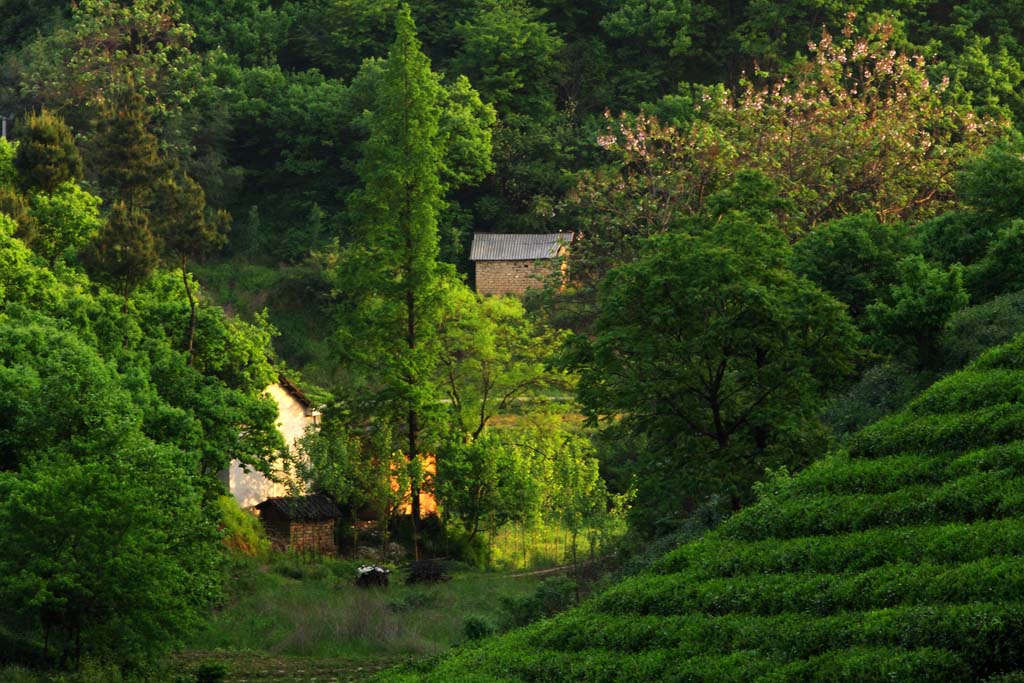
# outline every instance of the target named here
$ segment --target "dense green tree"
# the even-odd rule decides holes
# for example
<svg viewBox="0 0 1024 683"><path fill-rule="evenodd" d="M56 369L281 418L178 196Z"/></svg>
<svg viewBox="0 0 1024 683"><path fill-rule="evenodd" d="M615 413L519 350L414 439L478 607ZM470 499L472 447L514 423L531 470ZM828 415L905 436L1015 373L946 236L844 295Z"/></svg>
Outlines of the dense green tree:
<svg viewBox="0 0 1024 683"><path fill-rule="evenodd" d="M22 240L15 237L18 226L14 219L0 212L0 313L4 312L9 304L27 305L33 308L49 311L56 302L58 285L53 274L38 263L39 259Z"/></svg>
<svg viewBox="0 0 1024 683"><path fill-rule="evenodd" d="M1024 148L1018 133L1014 133L986 149L984 153L968 161L956 175L955 186L962 207L940 215L915 227L917 247L926 258L948 266L957 263L967 266L979 266L969 270L967 281L969 288L977 296L985 297L1012 290L1016 270L1005 257L1012 257L1008 243L1000 248L999 243L1012 239L1007 232L1013 219L1024 217L1024 210L1016 198L1024 189L1024 162L1020 156ZM1003 274L999 273L1001 261L1007 268ZM983 259L987 262L984 267L979 264Z"/></svg>
<svg viewBox="0 0 1024 683"><path fill-rule="evenodd" d="M276 66L246 69L241 75L230 108L233 125L232 140L228 149L231 162L245 168L241 191L230 206L240 217L253 206L258 206L261 224L257 256L271 257L277 260L298 261L308 256L311 247L305 226L297 225L296 216L307 216L315 203L324 211L324 242L339 234L336 217L344 208L347 195L358 186L357 164L360 144L366 137L357 122L364 109L372 109L372 96L354 104L345 84L315 72L289 73Z"/></svg>
<svg viewBox="0 0 1024 683"><path fill-rule="evenodd" d="M384 67L360 172L365 187L353 196L353 208L364 224L364 239L347 253L343 284L353 288L341 346L348 360L355 361L363 372L376 374L378 417L404 435L400 447L410 462L418 462L426 413L430 412L437 398L434 370L437 350L433 330L440 312L442 271L437 262L438 246L437 217L442 205L442 151L438 143L442 90L419 46L409 8L404 5L396 21L397 36ZM414 525L419 523L418 483L414 482L411 493Z"/></svg>
<svg viewBox="0 0 1024 683"><path fill-rule="evenodd" d="M4 5L4 11L0 19L0 43L5 51L14 49L36 37L40 31L44 31L66 19L70 12L70 6L62 0L8 0Z"/></svg>
<svg viewBox="0 0 1024 683"><path fill-rule="evenodd" d="M12 218L17 225L16 236L30 245L35 237L37 229L35 221L31 214L29 202L27 198L13 186L0 186L0 213Z"/></svg>
<svg viewBox="0 0 1024 683"><path fill-rule="evenodd" d="M679 82L685 61L690 52L693 38L695 13L691 0L625 0L601 19L601 27L609 38L608 42L622 71L614 74L619 102L639 102L663 94Z"/></svg>
<svg viewBox="0 0 1024 683"><path fill-rule="evenodd" d="M1024 194L1024 138L1017 132L987 149L984 153L966 163L957 178L957 190L963 202L986 218L995 221L1024 217L1024 208L1018 198Z"/></svg>
<svg viewBox="0 0 1024 683"><path fill-rule="evenodd" d="M195 340L198 304L188 272L188 260L200 257L217 247L223 246L230 223L230 218L225 212L208 212L203 190L189 175L180 169L175 169L159 180L154 189L154 197L151 210L151 224L168 257L178 264L191 312L186 337L190 365L195 357Z"/></svg>
<svg viewBox="0 0 1024 683"><path fill-rule="evenodd" d="M738 505L751 481L766 465L776 461L798 466L813 445L823 389L851 372L858 336L841 304L787 268L789 252L783 233L775 226L759 224L743 214L730 211L695 235L678 232L649 240L637 262L613 270L601 287L600 308L593 341L578 336L575 362L582 372L578 392L586 414L593 420L620 422L632 433L644 435L653 458L669 461L691 482L672 503L679 507L696 504L707 493L729 493Z"/></svg>
<svg viewBox="0 0 1024 683"><path fill-rule="evenodd" d="M277 373L270 361L273 330L262 316L251 323L228 318L222 309L208 305L197 309L196 337L193 357L182 347L182 330L189 326L192 310L182 292L180 272L159 272L134 292L131 302L139 328L137 347L133 347L136 369L150 380L135 394L135 402L143 408L143 429L148 436L197 456L198 468L211 495L219 490L220 484L212 478L236 459L258 471L269 472L272 463L284 453L284 443L276 428L277 406L273 399L264 394L265 388L276 380ZM122 346L124 325L119 300L114 308L115 320L110 333L114 347ZM194 281L189 283L197 300L205 296Z"/></svg>
<svg viewBox="0 0 1024 683"><path fill-rule="evenodd" d="M122 200L130 210L146 206L154 184L165 171L166 165L159 152L159 141L150 129L150 119L146 112L143 97L138 93L130 90L118 94L101 107L95 133L88 147L89 164L95 177L109 198Z"/></svg>
<svg viewBox="0 0 1024 683"><path fill-rule="evenodd" d="M144 97L150 115L159 120L158 128L181 113L181 108L189 103L206 79L200 60L190 49L194 34L192 27L180 21L181 9L173 0L142 0L125 4L116 0L83 0L72 6L71 22L44 39L40 46L44 49L29 65L23 77L22 92L33 102L63 110L70 109L80 115L116 96L124 88L136 90Z"/></svg>
<svg viewBox="0 0 1024 683"><path fill-rule="evenodd" d="M1024 288L1024 259L1021 254L1024 247L1024 220L1017 219L999 227L989 240L985 254L981 259L967 267L964 273L964 281L973 299L980 302L1002 294L1013 292Z"/></svg>
<svg viewBox="0 0 1024 683"><path fill-rule="evenodd" d="M496 413L507 411L520 403L538 400L545 390L570 385L569 377L547 368L547 362L560 347L565 336L527 315L520 300L510 297L490 297L481 299L462 284L450 283L444 299L444 309L438 327L440 342L439 372L452 414L452 439L479 438Z"/></svg>
<svg viewBox="0 0 1024 683"><path fill-rule="evenodd" d="M359 238L342 253L335 280L340 290L342 326L338 341L342 358L362 380L349 389L369 392L359 397L365 415L386 425L399 438L392 448L402 450L415 471L426 440L439 438L441 422L437 419L439 390L436 372L439 350L437 329L446 289L445 281L454 275L439 264L438 216L443 207L446 176L453 176L444 157L452 139L442 136L442 119L453 114L445 112L446 92L420 48L408 6L403 6L396 21L397 37L376 81L375 107L368 115L370 135L364 146L359 172L365 186L350 198L350 212L360 227ZM419 524L418 478L413 472L411 490L413 524ZM477 153L490 151L486 143L474 146ZM472 105L465 112L472 115Z"/></svg>
<svg viewBox="0 0 1024 683"><path fill-rule="evenodd" d="M58 186L52 193L37 192L31 196L30 213L35 227L32 248L52 264L61 256L74 253L96 235L102 224L100 213L101 199L85 191L75 182L67 181Z"/></svg>
<svg viewBox="0 0 1024 683"><path fill-rule="evenodd" d="M865 313L867 306L886 295L889 287L898 281L897 262L910 252L910 247L905 228L900 224L882 224L871 214L861 214L825 223L794 246L793 268L799 275L803 275L849 307L850 316L857 320Z"/></svg>
<svg viewBox="0 0 1024 683"><path fill-rule="evenodd" d="M576 563L580 535L589 534L592 548L596 545L612 512L613 502L600 475L599 465L588 437L562 423L560 415L535 411L524 417L518 426L487 430L475 437L445 444L438 462L436 494L442 505L448 533L470 547L478 536L494 534L510 523L533 529L550 528L557 537L565 529L570 537L565 546L566 559Z"/></svg>
<svg viewBox="0 0 1024 683"><path fill-rule="evenodd" d="M182 4L183 20L195 29L195 48L200 51L220 49L237 58L243 66L266 65L276 62L279 53L284 45L292 17L286 12L276 8L276 4L265 0L192 0Z"/></svg>
<svg viewBox="0 0 1024 683"><path fill-rule="evenodd" d="M867 312L871 325L878 333L877 345L890 353L910 352L914 361L924 368L935 368L941 364L941 351L939 345L939 336L950 316L967 305L968 297L963 284L963 270L958 264L948 269L928 263L921 255L912 255L901 260L898 265L899 281L891 287L889 301L876 302L868 307Z"/></svg>
<svg viewBox="0 0 1024 683"><path fill-rule="evenodd" d="M78 664L84 655L142 665L182 636L215 594L216 527L204 514L191 477L195 464L188 455L172 447L160 447L141 434L142 415L123 386L116 369L73 333L58 330L56 321L7 317L0 324L0 373L5 417L0 423L0 437L5 455L0 476L0 592L7 606L0 623L42 640L44 647L56 650L65 664Z"/></svg>
<svg viewBox="0 0 1024 683"><path fill-rule="evenodd" d="M558 76L557 54L564 44L551 25L541 20L541 13L525 2L515 1L486 3L481 11L469 21L456 26L462 45L452 64L457 73L467 75L486 101L492 103L503 116L510 114L526 114L538 120L550 118L555 109L554 85Z"/></svg>
<svg viewBox="0 0 1024 683"><path fill-rule="evenodd" d="M441 250L457 257L462 257L462 226L458 223L462 211L461 202L467 189L485 179L495 168L492 158L492 128L495 124L496 116L494 108L484 102L466 77L460 76L438 90L438 106L441 111L435 143L442 156L440 180L446 203L439 214L439 232L442 239ZM380 60L367 60L352 83L349 92L349 110L365 113L356 120L359 133L367 138L373 133L373 112L378 106L377 95L383 85L385 61ZM358 216L352 222L358 224Z"/></svg>
<svg viewBox="0 0 1024 683"><path fill-rule="evenodd" d="M17 172L15 166L15 159L17 151L17 144L11 142L5 138L0 138L0 186L14 186L17 182Z"/></svg>
<svg viewBox="0 0 1024 683"><path fill-rule="evenodd" d="M38 113L30 115L24 124L14 161L21 187L25 190L39 190L52 194L63 182L79 180L82 175L82 160L71 130L60 117L45 109Z"/></svg>
<svg viewBox="0 0 1024 683"><path fill-rule="evenodd" d="M364 59L385 56L394 37L394 24L399 5L398 0L373 1L363 0L314 0L296 5L293 10L293 24L286 53L282 63L300 70L313 67L331 77L352 78Z"/></svg>

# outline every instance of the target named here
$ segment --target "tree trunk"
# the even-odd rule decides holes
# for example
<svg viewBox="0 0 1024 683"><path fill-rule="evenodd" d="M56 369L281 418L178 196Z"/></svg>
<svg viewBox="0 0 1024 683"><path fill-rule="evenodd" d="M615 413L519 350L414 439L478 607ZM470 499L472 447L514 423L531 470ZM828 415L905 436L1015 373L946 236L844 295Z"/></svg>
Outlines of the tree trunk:
<svg viewBox="0 0 1024 683"><path fill-rule="evenodd" d="M419 544L420 503L419 499L420 487L415 477L410 477L411 513L412 535L413 539L414 559L418 561L420 559ZM411 464L417 457L419 427L418 422L418 413L414 410L409 410L409 449L408 460Z"/></svg>
<svg viewBox="0 0 1024 683"><path fill-rule="evenodd" d="M191 366L193 364L195 355L194 342L194 338L197 322L196 302L193 295L187 272L187 265L186 256L182 253L181 260L181 265L183 281L190 307L190 322L187 347L188 349L188 358L187 365Z"/></svg>
<svg viewBox="0 0 1024 683"><path fill-rule="evenodd" d="M419 484L416 478L411 478L410 486L411 502L411 516L414 558L417 562L420 558L419 539L420 504L419 497ZM407 330L407 345L411 353L415 351L417 342L416 335L416 318L415 293L410 289L406 294ZM408 417L408 439L409 447L408 458L411 464L418 456L419 417L415 406L411 402ZM415 386L416 378L410 376L409 381L411 387ZM412 269L410 264L406 272L411 273Z"/></svg>

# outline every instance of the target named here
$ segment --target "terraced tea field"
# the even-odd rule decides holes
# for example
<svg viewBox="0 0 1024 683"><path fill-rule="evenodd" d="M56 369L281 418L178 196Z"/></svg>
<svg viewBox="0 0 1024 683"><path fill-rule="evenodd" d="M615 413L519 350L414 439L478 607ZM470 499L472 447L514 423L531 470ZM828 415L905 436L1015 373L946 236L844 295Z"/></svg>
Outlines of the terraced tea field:
<svg viewBox="0 0 1024 683"><path fill-rule="evenodd" d="M649 683L653 681L736 683L879 681L911 683L1024 682L1024 337L1012 343L989 351L969 368L934 385L899 414L866 428L840 453L831 454L797 476L775 475L764 485L759 503L733 516L716 531L663 557L652 570L616 585L573 611L451 653L442 659L383 674L379 680L397 683L507 683L528 682Z"/></svg>

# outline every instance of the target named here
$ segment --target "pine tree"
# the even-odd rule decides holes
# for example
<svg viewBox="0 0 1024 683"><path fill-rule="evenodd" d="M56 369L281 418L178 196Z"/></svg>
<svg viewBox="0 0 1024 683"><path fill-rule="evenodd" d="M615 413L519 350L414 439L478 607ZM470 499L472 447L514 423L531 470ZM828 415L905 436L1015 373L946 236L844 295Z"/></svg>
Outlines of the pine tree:
<svg viewBox="0 0 1024 683"><path fill-rule="evenodd" d="M51 194L63 182L80 179L82 175L82 160L71 130L60 117L46 110L27 117L14 162L23 191L36 190Z"/></svg>
<svg viewBox="0 0 1024 683"><path fill-rule="evenodd" d="M150 188L166 170L166 165L159 154L159 141L149 129L150 123L144 98L132 89L128 89L101 110L95 135L88 149L90 166L104 191L125 202L129 211L142 206L150 192Z"/></svg>
<svg viewBox="0 0 1024 683"><path fill-rule="evenodd" d="M105 282L127 301L132 291L152 273L159 259L153 234L149 227L148 215L140 209L130 209L125 202L116 202L105 225L84 256L87 267L94 279Z"/></svg>
<svg viewBox="0 0 1024 683"><path fill-rule="evenodd" d="M167 259L179 265L191 313L186 345L191 366L195 356L194 344L197 319L197 304L188 272L188 259L198 258L216 248L223 246L230 223L230 215L223 211L212 212L207 208L205 195L200 185L180 168L174 168L157 183L154 189L150 218L155 233L161 241Z"/></svg>

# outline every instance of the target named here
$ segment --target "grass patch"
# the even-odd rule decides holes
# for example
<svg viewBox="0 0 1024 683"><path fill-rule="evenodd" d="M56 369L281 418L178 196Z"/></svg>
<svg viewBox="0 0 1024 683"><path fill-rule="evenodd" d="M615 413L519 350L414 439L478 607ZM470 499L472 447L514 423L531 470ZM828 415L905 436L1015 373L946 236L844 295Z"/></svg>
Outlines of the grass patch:
<svg viewBox="0 0 1024 683"><path fill-rule="evenodd" d="M505 525L487 538L492 568L503 571L551 568L570 564L574 562L573 540L570 530L565 525L555 523L534 525L512 524ZM595 559L612 543L622 537L626 531L626 521L618 519L616 528L598 530L584 529L576 536L575 561L582 563Z"/></svg>
<svg viewBox="0 0 1024 683"><path fill-rule="evenodd" d="M385 589L358 589L354 584L354 563L338 560L303 562L300 558L285 556L270 566L239 564L230 588L231 598L226 605L212 616L188 642L188 651L258 652L271 657L329 659L374 662L432 655L466 639L464 624L471 617L496 621L503 600L521 599L535 592L539 580L530 577L510 578L497 573L455 572L452 580L441 584L406 586L398 573L392 575L392 585Z"/></svg>

